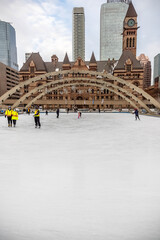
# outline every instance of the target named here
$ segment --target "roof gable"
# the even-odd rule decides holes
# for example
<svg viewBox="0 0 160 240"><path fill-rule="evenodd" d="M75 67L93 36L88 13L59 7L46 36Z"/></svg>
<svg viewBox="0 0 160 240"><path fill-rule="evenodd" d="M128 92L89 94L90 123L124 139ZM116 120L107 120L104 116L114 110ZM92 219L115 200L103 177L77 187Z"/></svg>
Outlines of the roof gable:
<svg viewBox="0 0 160 240"><path fill-rule="evenodd" d="M32 53L31 55L26 62L25 62L20 70L20 72L23 71L28 71L30 66L30 63L33 62L34 62L35 66L37 71L46 71L45 63L44 62L42 58L39 53Z"/></svg>
<svg viewBox="0 0 160 240"><path fill-rule="evenodd" d="M75 63L73 64L72 69L76 69L75 68L83 70L88 70L88 68L85 63L82 59L81 57L78 57Z"/></svg>
<svg viewBox="0 0 160 240"><path fill-rule="evenodd" d="M140 63L136 58L134 54L133 55L132 51L128 50L127 50L123 51L123 52L117 64L117 65L114 70L125 70L125 66L126 62L130 60L132 63L133 70L134 69L143 69L143 68Z"/></svg>

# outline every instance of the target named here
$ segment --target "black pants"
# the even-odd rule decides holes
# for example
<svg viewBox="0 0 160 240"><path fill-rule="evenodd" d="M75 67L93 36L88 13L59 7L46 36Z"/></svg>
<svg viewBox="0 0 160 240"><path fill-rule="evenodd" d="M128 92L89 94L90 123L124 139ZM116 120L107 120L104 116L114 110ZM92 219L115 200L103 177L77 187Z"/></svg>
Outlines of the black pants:
<svg viewBox="0 0 160 240"><path fill-rule="evenodd" d="M8 121L8 126L12 126L12 117L10 116L7 117Z"/></svg>
<svg viewBox="0 0 160 240"><path fill-rule="evenodd" d="M15 128L16 125L16 120L13 120L13 124Z"/></svg>
<svg viewBox="0 0 160 240"><path fill-rule="evenodd" d="M139 115L135 115L135 120L139 119L140 121Z"/></svg>
<svg viewBox="0 0 160 240"><path fill-rule="evenodd" d="M39 126L40 128L41 126L40 121L40 117L35 117L35 127Z"/></svg>

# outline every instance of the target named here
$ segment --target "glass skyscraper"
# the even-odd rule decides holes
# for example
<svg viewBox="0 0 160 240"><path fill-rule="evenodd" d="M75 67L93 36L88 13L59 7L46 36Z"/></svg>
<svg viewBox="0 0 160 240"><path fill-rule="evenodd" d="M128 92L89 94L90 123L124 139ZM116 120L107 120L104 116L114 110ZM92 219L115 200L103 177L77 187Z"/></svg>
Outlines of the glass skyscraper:
<svg viewBox="0 0 160 240"><path fill-rule="evenodd" d="M73 8L73 25L72 30L73 28L72 37L72 44L73 60L76 61L78 57L81 57L84 61L85 59L85 23L84 8L80 7L77 7Z"/></svg>
<svg viewBox="0 0 160 240"><path fill-rule="evenodd" d="M0 21L0 62L1 62L6 65L16 70L18 70L17 57L16 39L16 35L15 30L11 25L12 24L2 21Z"/></svg>
<svg viewBox="0 0 160 240"><path fill-rule="evenodd" d="M100 60L108 60L108 58L112 59L119 60L120 57L122 53L123 39L123 24L128 8L130 0L107 0L107 3L105 3L101 5L100 19Z"/></svg>
<svg viewBox="0 0 160 240"><path fill-rule="evenodd" d="M159 54L155 56L154 59L154 73L153 78L155 84L156 80L156 79L160 79L160 54Z"/></svg>

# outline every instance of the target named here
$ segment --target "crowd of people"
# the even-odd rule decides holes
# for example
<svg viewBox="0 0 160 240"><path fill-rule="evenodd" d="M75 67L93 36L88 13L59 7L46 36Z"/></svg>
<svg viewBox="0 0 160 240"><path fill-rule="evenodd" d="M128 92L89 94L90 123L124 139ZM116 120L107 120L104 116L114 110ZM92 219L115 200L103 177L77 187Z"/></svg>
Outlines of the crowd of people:
<svg viewBox="0 0 160 240"><path fill-rule="evenodd" d="M18 111L15 109L11 110L13 109L11 107L7 107L9 108L5 111L5 117L7 117L8 125L8 127L12 127L12 124L15 128L16 127L16 123L18 119ZM40 111L38 107L39 106L37 106L34 112L34 118L35 124L35 128L39 127L40 128L41 128L40 117ZM140 120L139 116L139 112L138 109L135 109L133 113L134 115L135 113L135 120L139 119ZM57 108L56 113L57 118L59 118L59 114L60 112L59 108ZM82 117L82 112L80 111L78 111L78 119ZM30 114L30 109L27 109L26 112L28 114ZM48 115L48 111L46 109L46 115ZM67 109L67 113L69 113L69 109Z"/></svg>

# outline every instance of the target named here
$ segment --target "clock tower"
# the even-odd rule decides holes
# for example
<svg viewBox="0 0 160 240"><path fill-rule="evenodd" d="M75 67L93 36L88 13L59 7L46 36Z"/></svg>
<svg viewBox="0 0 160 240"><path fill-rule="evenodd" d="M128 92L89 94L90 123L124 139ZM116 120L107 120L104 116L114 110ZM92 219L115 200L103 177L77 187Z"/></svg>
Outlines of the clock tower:
<svg viewBox="0 0 160 240"><path fill-rule="evenodd" d="M136 57L137 41L137 28L138 30L137 23L137 14L133 5L132 2L130 2L128 10L126 16L124 20L123 35L123 51L126 50L130 50Z"/></svg>

